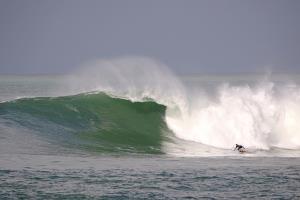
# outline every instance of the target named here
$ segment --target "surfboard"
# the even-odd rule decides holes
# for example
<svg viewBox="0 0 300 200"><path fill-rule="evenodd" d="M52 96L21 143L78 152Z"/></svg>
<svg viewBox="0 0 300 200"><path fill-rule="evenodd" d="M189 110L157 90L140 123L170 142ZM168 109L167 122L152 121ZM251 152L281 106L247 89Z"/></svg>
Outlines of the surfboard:
<svg viewBox="0 0 300 200"><path fill-rule="evenodd" d="M242 149L238 150L240 153L246 153L247 152L245 148L240 148Z"/></svg>

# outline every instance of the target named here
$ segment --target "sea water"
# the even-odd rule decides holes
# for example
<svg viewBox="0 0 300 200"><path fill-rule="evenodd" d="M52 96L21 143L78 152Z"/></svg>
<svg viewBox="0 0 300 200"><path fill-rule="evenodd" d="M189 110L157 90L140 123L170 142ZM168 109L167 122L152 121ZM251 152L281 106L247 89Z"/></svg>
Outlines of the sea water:
<svg viewBox="0 0 300 200"><path fill-rule="evenodd" d="M2 199L254 199L299 199L300 177L299 179L300 167L299 158L282 158L274 157L266 158L258 157L254 158L240 157L236 158L224 157L192 157L188 158L180 157L156 156L145 155L135 156L92 156L66 155L62 156L52 155L20 155L1 156L0 185L1 189L0 194Z"/></svg>
<svg viewBox="0 0 300 200"><path fill-rule="evenodd" d="M0 199L198 199L202 198L211 199L300 199L300 136L299 132L300 100L299 80L297 75L223 75L208 75L176 76L162 65L144 60L136 62L136 67L125 68L130 60L97 62L97 68L85 69L70 75L54 76L0 76ZM241 154L232 150L236 143L244 145L248 152Z"/></svg>

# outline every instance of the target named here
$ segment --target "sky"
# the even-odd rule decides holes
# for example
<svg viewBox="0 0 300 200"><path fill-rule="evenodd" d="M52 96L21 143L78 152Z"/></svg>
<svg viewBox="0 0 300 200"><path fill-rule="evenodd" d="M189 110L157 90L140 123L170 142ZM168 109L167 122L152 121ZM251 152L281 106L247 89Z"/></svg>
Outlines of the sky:
<svg viewBox="0 0 300 200"><path fill-rule="evenodd" d="M107 59L128 56L146 56L162 62L169 66L174 72L187 74L198 73L236 73L263 72L270 69L275 72L295 73L300 71L300 1L296 0L25 0L0 0L0 74L52 74L67 73L86 62L103 58Z"/></svg>

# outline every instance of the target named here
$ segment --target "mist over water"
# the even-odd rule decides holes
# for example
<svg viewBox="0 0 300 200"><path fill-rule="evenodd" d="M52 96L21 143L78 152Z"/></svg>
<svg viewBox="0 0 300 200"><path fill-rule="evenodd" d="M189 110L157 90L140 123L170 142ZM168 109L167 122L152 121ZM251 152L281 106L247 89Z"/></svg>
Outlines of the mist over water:
<svg viewBox="0 0 300 200"><path fill-rule="evenodd" d="M124 58L105 60L97 60L84 65L71 75L70 79L67 81L68 89L74 93L79 93L103 91L121 97L127 98L133 101L141 101L149 99L152 99L159 103L174 107L176 106L181 109L185 109L186 98L185 89L180 81L168 68L168 67L152 59L140 57L126 57Z"/></svg>

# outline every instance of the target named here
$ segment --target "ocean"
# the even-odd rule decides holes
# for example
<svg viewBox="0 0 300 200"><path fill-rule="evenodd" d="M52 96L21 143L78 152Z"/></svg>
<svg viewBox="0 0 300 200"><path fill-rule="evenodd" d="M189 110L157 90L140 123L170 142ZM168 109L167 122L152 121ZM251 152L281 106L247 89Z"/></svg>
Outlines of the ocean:
<svg viewBox="0 0 300 200"><path fill-rule="evenodd" d="M300 199L300 194L300 107L299 75L277 74L225 74L182 76L177 76L164 66L140 60L144 67L138 65L128 68L128 61L116 61L112 62L102 61L94 67L84 68L72 74L52 76L38 75L10 76L0 75L0 199L254 199ZM235 144L241 144L247 149L246 154L233 151Z"/></svg>

